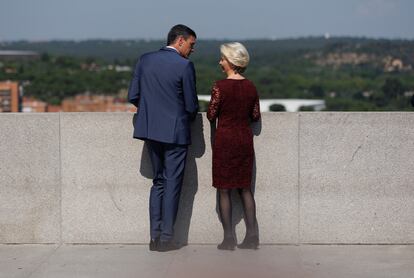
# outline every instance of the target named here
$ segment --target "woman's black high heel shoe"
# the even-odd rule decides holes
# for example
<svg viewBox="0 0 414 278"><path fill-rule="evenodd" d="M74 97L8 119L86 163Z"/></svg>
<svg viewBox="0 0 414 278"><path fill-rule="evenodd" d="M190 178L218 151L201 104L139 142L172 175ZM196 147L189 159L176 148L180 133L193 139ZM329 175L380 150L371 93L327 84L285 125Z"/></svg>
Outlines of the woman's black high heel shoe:
<svg viewBox="0 0 414 278"><path fill-rule="evenodd" d="M241 249L252 249L257 250L259 245L259 240L258 236L248 236L250 237L245 237L245 238L242 243L237 245L238 248Z"/></svg>
<svg viewBox="0 0 414 278"><path fill-rule="evenodd" d="M224 238L224 239L221 244L217 245L217 248L220 250L231 250L231 251L235 250L236 242L233 237L229 237L231 238Z"/></svg>

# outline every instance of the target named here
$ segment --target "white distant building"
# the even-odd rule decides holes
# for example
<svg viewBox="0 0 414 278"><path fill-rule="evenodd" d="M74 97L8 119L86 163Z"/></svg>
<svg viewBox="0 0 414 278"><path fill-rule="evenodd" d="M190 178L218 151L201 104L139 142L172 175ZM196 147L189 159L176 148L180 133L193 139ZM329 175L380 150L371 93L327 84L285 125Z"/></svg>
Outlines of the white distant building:
<svg viewBox="0 0 414 278"><path fill-rule="evenodd" d="M116 65L115 67L115 71L118 72L130 72L132 70L131 67L127 66L122 66Z"/></svg>
<svg viewBox="0 0 414 278"><path fill-rule="evenodd" d="M10 50L0 50L0 60L35 60L39 59L40 55L38 53L31 51Z"/></svg>
<svg viewBox="0 0 414 278"><path fill-rule="evenodd" d="M316 111L320 111L326 107L324 100L312 99L261 99L260 102L260 108L261 112L270 112L270 106L274 104L279 104L284 106L287 112L298 112L301 106L312 107ZM210 101L210 95L198 95L198 100Z"/></svg>

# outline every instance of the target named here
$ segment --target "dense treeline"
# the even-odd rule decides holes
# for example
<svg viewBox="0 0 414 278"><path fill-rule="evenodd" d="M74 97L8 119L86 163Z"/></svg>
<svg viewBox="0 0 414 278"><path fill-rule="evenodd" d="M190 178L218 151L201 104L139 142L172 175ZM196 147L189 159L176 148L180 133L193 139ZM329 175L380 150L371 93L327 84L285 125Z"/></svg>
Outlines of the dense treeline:
<svg viewBox="0 0 414 278"><path fill-rule="evenodd" d="M52 104L60 104L63 99L69 97L88 92L92 94L117 94L120 90L128 87L128 82L131 76L131 72L118 72L113 69L110 69L106 63L90 58L86 59L63 56L50 56L44 53L39 61L21 62L13 62L3 63L3 71L0 70L0 80L16 80L23 81L25 95L34 97Z"/></svg>
<svg viewBox="0 0 414 278"><path fill-rule="evenodd" d="M304 38L280 40L260 40L242 41L251 52L251 63L245 75L255 83L262 98L317 98L326 100L328 110L358 111L379 110L412 110L409 104L409 92L414 90L414 41L394 40L376 40L360 38ZM38 61L16 62L0 62L0 80L15 80L26 81L24 93L57 105L63 98L87 92L94 94L118 94L121 89L127 89L131 75L127 68L116 68L116 66L127 66L133 68L136 59L140 54L158 49L164 45L163 41L126 40L121 41L99 40L84 41L18 42L0 44L0 49L31 50L43 53ZM197 42L196 51L191 58L195 63L197 74L197 86L199 94L209 94L212 82L223 77L218 65L220 41L211 40L205 41L201 40Z"/></svg>

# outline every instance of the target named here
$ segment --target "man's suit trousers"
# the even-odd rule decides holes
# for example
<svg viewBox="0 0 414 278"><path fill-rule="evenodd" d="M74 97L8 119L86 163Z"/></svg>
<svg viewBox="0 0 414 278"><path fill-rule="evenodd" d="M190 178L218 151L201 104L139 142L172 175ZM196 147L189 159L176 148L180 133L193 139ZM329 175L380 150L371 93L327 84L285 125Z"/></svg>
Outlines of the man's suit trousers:
<svg viewBox="0 0 414 278"><path fill-rule="evenodd" d="M151 239L160 238L161 241L168 241L173 238L174 230L174 224L176 219L184 173L188 145L181 145L158 142L151 140L147 140L153 171L153 184L151 188L149 209L150 215L150 231Z"/></svg>

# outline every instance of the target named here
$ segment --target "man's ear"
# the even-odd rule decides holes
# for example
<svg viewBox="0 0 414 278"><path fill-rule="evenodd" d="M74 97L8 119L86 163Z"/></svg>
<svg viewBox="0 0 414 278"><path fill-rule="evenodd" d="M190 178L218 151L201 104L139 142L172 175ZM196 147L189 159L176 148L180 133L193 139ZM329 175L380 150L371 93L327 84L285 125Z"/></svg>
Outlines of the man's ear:
<svg viewBox="0 0 414 278"><path fill-rule="evenodd" d="M181 46L183 45L181 44L183 44L185 40L183 36L178 36L177 41L178 45Z"/></svg>

